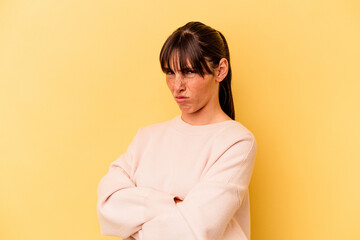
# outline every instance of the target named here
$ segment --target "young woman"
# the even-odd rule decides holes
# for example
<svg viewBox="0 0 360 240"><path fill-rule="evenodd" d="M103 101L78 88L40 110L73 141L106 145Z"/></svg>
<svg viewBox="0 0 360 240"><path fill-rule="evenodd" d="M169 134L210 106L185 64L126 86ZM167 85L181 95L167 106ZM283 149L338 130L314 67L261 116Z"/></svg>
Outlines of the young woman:
<svg viewBox="0 0 360 240"><path fill-rule="evenodd" d="M250 216L248 187L252 173L256 149L256 142L251 132L234 119L234 110L231 89L231 70L228 46L224 36L218 31L199 22L190 22L175 31L166 41L161 50L160 57L161 68L166 75L166 82L182 113L168 121L140 128L126 152L112 163L109 171L101 180L98 187L98 203L97 208L102 234L120 237L124 239L155 240L250 240Z"/></svg>

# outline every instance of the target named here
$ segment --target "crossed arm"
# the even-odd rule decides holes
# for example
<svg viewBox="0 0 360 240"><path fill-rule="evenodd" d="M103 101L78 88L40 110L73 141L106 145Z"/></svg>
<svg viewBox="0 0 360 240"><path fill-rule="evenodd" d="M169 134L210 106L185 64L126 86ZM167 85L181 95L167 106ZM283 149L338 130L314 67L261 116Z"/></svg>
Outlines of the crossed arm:
<svg viewBox="0 0 360 240"><path fill-rule="evenodd" d="M186 239L209 240L220 239L225 230L227 225L240 206L249 184L256 150L254 138L239 140L226 151L222 155L208 170L200 182L194 186L183 201L167 193L150 188L136 186L132 181L129 174L131 170L126 161L127 153L112 163L108 174L103 177L99 184L98 191L98 203L97 208L102 234L115 236L123 238L145 240L154 239L161 240L170 239L175 240Z"/></svg>

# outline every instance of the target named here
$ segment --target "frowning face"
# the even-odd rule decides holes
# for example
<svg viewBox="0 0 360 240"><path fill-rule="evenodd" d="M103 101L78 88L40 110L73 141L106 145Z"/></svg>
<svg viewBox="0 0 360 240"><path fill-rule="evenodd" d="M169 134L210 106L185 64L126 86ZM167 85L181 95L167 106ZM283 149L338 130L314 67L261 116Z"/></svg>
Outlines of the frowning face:
<svg viewBox="0 0 360 240"><path fill-rule="evenodd" d="M176 72L172 72L173 66L166 71L166 81L169 88L174 98L183 114L187 114L198 113L201 111L207 111L207 109L214 107L218 102L218 93L219 83L216 78L214 74L210 74L206 73L203 77L198 73L194 72L191 67Z"/></svg>

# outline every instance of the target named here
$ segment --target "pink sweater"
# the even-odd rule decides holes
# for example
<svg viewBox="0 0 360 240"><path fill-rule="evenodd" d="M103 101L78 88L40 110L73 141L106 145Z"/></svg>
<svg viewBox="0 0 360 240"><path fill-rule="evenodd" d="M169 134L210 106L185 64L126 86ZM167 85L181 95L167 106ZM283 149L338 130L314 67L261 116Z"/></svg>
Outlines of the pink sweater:
<svg viewBox="0 0 360 240"><path fill-rule="evenodd" d="M126 152L111 164L109 172L101 180L98 187L98 199L97 210L102 234L120 237L124 239L155 240L250 240L250 219L248 187L252 173L256 149L256 143L253 134L238 122L230 120L212 124L194 126L183 121L179 115L171 120L151 125L140 129L129 146ZM176 204L173 198L184 200Z"/></svg>

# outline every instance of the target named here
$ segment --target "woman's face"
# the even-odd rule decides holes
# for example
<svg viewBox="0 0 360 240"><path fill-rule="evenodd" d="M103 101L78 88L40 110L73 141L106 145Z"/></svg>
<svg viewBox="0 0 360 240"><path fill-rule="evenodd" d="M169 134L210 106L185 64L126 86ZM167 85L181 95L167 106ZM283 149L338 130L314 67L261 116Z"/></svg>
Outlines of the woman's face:
<svg viewBox="0 0 360 240"><path fill-rule="evenodd" d="M197 113L201 111L207 111L210 109L215 108L218 103L218 91L219 83L216 78L213 74L206 74L202 77L200 74L196 73L190 68L182 71L174 72L170 70L166 73L166 81L169 88L182 113L187 114ZM173 67L170 69L174 69Z"/></svg>

